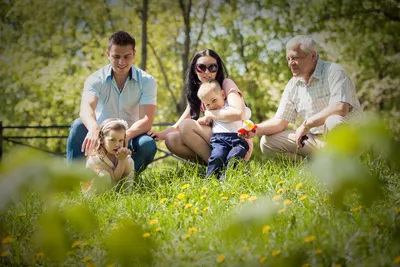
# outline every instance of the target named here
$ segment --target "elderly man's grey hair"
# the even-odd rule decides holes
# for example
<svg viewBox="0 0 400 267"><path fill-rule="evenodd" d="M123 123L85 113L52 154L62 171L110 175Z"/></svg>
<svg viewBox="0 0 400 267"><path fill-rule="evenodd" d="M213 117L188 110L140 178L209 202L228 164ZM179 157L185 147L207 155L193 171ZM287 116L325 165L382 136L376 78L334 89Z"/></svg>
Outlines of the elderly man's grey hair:
<svg viewBox="0 0 400 267"><path fill-rule="evenodd" d="M286 45L286 50L290 49L299 44L300 44L300 49L304 52L306 56L308 56L314 51L315 51L317 56L318 56L317 45L313 38L311 36L307 35L298 35L289 40Z"/></svg>

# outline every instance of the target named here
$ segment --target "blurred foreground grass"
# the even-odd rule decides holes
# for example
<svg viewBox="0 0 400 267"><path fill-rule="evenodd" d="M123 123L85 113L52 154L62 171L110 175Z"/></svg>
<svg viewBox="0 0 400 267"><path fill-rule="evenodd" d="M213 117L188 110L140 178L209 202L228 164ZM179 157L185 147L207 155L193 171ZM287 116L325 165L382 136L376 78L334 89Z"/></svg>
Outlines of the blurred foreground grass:
<svg viewBox="0 0 400 267"><path fill-rule="evenodd" d="M31 151L19 150L9 154L2 162L0 169L0 227L1 249L0 266L215 266L220 264L232 266L390 266L400 263L400 214L399 147L379 119L366 120L359 128L344 126L329 135L327 147L312 158L297 164L286 160L256 160L228 171L226 181L222 184L210 179L204 179L205 167L184 163L148 169L135 182L132 194L119 193L109 190L101 194L85 195L80 192L80 183L92 178L92 173L82 169L80 163L67 169L62 160L49 158Z"/></svg>

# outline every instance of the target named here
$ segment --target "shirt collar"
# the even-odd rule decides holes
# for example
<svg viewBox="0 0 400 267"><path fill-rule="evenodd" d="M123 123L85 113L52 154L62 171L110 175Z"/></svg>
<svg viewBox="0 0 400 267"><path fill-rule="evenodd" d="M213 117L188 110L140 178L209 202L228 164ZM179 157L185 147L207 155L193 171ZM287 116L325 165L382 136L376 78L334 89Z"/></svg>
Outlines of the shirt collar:
<svg viewBox="0 0 400 267"><path fill-rule="evenodd" d="M133 65L132 65L130 70L129 73L129 80L134 79L136 81L138 80L137 75L137 68ZM113 70L110 64L109 67L107 71L107 74L106 79L112 79L113 77Z"/></svg>
<svg viewBox="0 0 400 267"><path fill-rule="evenodd" d="M322 75L323 71L323 69L324 61L322 59L318 58L316 66L313 73L310 78L311 80L311 77L315 79L320 79ZM296 83L300 82L305 83L305 82L304 78L294 78L296 79Z"/></svg>

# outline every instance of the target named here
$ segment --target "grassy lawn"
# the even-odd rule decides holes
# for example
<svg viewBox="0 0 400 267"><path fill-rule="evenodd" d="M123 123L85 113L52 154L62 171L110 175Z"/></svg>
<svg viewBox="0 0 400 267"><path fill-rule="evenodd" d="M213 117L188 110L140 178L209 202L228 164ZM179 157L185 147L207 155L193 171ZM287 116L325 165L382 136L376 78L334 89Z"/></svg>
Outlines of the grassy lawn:
<svg viewBox="0 0 400 267"><path fill-rule="evenodd" d="M89 195L80 193L80 182L91 176L78 168L65 168L63 161L48 159L29 151L17 151L3 159L0 171L0 227L1 249L0 266L219 266L397 266L400 260L400 182L398 168L391 162L370 152L358 157L324 152L318 155L318 160L309 159L299 163L282 160L271 161L257 158L228 171L225 181L221 183L212 179L204 179L205 167L173 160L166 164L159 164L148 169L135 181L132 193L122 193L109 190L103 193Z"/></svg>

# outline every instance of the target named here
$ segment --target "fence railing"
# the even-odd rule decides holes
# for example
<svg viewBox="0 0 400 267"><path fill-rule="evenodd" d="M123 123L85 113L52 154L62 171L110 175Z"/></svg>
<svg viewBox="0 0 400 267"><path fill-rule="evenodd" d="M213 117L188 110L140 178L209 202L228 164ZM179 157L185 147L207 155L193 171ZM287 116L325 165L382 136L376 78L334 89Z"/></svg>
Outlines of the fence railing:
<svg viewBox="0 0 400 267"><path fill-rule="evenodd" d="M35 149L48 153L60 156L65 156L65 151L61 152L52 151L50 150L35 146L25 143L20 140L29 139L67 139L68 135L23 135L19 134L17 135L11 135L5 134L5 131L12 129L20 129L24 130L28 129L43 130L53 129L57 129L61 130L70 128L70 125L62 125L40 126L4 126L2 121L0 121L0 160L2 159L3 153L3 143L8 142L23 146L29 147ZM170 156L177 159L181 159L170 152L157 147L157 151L161 152L163 155L156 158L153 160L156 161ZM169 126L174 125L172 123L155 123L152 127Z"/></svg>

